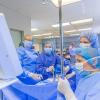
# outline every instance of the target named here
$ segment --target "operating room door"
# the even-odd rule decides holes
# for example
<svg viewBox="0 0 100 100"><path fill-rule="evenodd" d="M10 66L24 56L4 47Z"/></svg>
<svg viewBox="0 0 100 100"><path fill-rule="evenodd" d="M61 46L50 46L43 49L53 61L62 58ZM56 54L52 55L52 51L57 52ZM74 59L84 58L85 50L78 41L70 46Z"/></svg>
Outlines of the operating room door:
<svg viewBox="0 0 100 100"><path fill-rule="evenodd" d="M23 39L24 32L22 31L11 29L11 35L16 48L20 45L19 44Z"/></svg>

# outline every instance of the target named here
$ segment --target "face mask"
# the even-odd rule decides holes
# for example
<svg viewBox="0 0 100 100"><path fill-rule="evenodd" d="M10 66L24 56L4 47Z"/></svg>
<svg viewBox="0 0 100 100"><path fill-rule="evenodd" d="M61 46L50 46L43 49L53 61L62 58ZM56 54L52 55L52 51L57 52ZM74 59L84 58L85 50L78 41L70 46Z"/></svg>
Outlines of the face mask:
<svg viewBox="0 0 100 100"><path fill-rule="evenodd" d="M83 71L83 63L76 63L75 66L77 70L82 71Z"/></svg>
<svg viewBox="0 0 100 100"><path fill-rule="evenodd" d="M88 43L89 44L84 43L80 43L80 47L85 48L91 47L92 46Z"/></svg>
<svg viewBox="0 0 100 100"><path fill-rule="evenodd" d="M44 48L45 53L50 55L52 52L52 48Z"/></svg>
<svg viewBox="0 0 100 100"><path fill-rule="evenodd" d="M67 60L72 60L69 58L64 58Z"/></svg>
<svg viewBox="0 0 100 100"><path fill-rule="evenodd" d="M91 73L92 72L83 70L83 63L77 63L75 64L76 68L77 69L79 74L78 73L78 78L83 78L90 75Z"/></svg>
<svg viewBox="0 0 100 100"><path fill-rule="evenodd" d="M24 43L24 47L27 48L31 49L32 47L32 41L25 40Z"/></svg>

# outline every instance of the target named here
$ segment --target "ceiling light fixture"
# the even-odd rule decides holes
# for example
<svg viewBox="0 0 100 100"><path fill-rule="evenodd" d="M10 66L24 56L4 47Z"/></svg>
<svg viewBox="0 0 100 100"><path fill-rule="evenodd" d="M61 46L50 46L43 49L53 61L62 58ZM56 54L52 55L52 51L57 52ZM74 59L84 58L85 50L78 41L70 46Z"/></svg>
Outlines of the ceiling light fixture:
<svg viewBox="0 0 100 100"><path fill-rule="evenodd" d="M93 29L91 28L86 28L82 29L78 29L78 31L88 31Z"/></svg>
<svg viewBox="0 0 100 100"><path fill-rule="evenodd" d="M53 38L50 36L46 37L44 38L47 39ZM59 38L61 36L53 36L54 39L55 38Z"/></svg>
<svg viewBox="0 0 100 100"><path fill-rule="evenodd" d="M78 31L76 30L72 30L68 31L65 31L65 33L72 33Z"/></svg>
<svg viewBox="0 0 100 100"><path fill-rule="evenodd" d="M43 34L33 35L35 37L45 36L48 35L52 35L52 33L45 33L47 34Z"/></svg>
<svg viewBox="0 0 100 100"><path fill-rule="evenodd" d="M71 34L68 36L79 36L81 34Z"/></svg>
<svg viewBox="0 0 100 100"><path fill-rule="evenodd" d="M80 0L62 0L62 6L65 5L71 4L77 2L82 1ZM51 0L53 4L57 7L59 7L58 0Z"/></svg>
<svg viewBox="0 0 100 100"><path fill-rule="evenodd" d="M39 30L36 28L31 28L31 30L32 32L37 31Z"/></svg>
<svg viewBox="0 0 100 100"><path fill-rule="evenodd" d="M81 20L73 21L70 23L74 25L75 24L79 24L86 23L93 22L93 18L90 18Z"/></svg>
<svg viewBox="0 0 100 100"><path fill-rule="evenodd" d="M65 26L66 26L70 25L69 21L68 23L62 23L63 28ZM59 27L59 24L56 24L54 25L51 26L55 28Z"/></svg>

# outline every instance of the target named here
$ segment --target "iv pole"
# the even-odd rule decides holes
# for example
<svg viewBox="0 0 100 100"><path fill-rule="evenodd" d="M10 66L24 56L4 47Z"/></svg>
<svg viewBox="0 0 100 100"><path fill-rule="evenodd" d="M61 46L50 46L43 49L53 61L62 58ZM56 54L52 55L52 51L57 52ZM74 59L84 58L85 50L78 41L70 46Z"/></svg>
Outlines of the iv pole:
<svg viewBox="0 0 100 100"><path fill-rule="evenodd" d="M61 53L61 75L63 78L63 34L64 36L63 32L62 21L62 0L58 0L59 8L59 29L60 37L60 41Z"/></svg>

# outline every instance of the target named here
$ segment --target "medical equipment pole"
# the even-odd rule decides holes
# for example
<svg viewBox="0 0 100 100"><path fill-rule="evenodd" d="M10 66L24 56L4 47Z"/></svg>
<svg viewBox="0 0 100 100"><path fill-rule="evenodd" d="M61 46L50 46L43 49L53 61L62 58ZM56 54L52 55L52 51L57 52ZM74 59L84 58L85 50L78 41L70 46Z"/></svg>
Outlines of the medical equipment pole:
<svg viewBox="0 0 100 100"><path fill-rule="evenodd" d="M61 75L63 78L63 34L62 21L62 0L58 0L59 6L59 29L60 37L60 41L61 53Z"/></svg>

